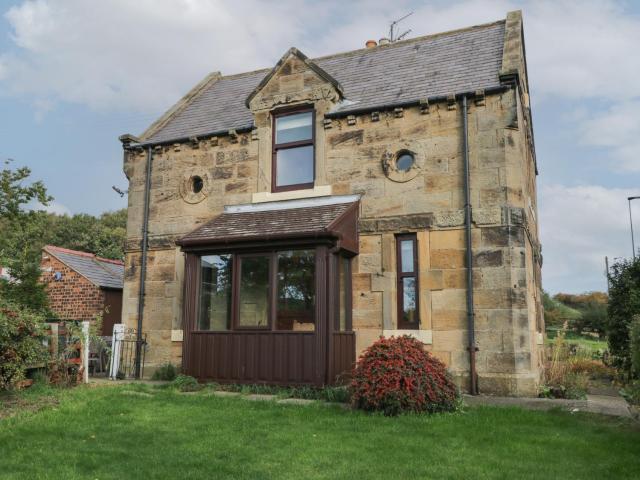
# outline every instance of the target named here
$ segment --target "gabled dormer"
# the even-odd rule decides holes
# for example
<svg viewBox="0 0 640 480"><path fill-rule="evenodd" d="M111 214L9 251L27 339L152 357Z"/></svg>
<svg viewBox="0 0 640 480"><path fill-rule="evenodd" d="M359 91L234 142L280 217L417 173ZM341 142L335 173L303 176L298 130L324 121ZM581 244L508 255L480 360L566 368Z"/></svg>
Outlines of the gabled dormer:
<svg viewBox="0 0 640 480"><path fill-rule="evenodd" d="M275 193L310 190L314 192L325 183L324 166L324 131L321 127L324 114L334 107L343 97L343 89L337 80L295 48L290 48L245 100L246 105L252 112L260 141L259 154L260 171L259 192L267 195Z"/></svg>

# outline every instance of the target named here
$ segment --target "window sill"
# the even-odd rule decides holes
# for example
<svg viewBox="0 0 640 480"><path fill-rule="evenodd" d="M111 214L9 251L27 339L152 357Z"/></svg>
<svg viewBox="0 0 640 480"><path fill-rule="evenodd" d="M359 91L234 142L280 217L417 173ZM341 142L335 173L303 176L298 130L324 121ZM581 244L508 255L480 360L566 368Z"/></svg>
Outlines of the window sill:
<svg viewBox="0 0 640 480"><path fill-rule="evenodd" d="M285 200L289 200L309 198L317 197L330 196L332 195L332 185L322 185L320 186L316 186L310 189L286 191L273 193L271 192L257 192L252 195L252 203L260 203Z"/></svg>
<svg viewBox="0 0 640 480"><path fill-rule="evenodd" d="M392 330L383 330L383 336L386 337L397 336L395 337L406 335L410 336L426 344L433 344L432 335L432 330L397 329Z"/></svg>

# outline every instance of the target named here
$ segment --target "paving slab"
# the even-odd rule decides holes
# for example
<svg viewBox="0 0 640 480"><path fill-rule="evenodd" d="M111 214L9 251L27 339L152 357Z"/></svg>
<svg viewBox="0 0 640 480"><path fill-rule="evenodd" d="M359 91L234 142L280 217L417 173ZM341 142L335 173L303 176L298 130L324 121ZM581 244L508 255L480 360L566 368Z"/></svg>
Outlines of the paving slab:
<svg viewBox="0 0 640 480"><path fill-rule="evenodd" d="M249 394L251 395L242 396L242 398L247 400L254 401L272 401L277 398L276 397L275 395L257 394Z"/></svg>
<svg viewBox="0 0 640 480"><path fill-rule="evenodd" d="M473 406L481 405L496 406L513 406L533 410L550 410L558 408L571 411L577 409L583 411L587 410L588 402L584 400L549 399L545 398L523 397L503 397L480 395L475 396L469 395L463 395L465 404Z"/></svg>
<svg viewBox="0 0 640 480"><path fill-rule="evenodd" d="M210 394L219 397L239 397L241 394L239 392L219 391L214 391Z"/></svg>
<svg viewBox="0 0 640 480"><path fill-rule="evenodd" d="M632 415L625 400L621 396L598 395L587 395L587 401L588 405L587 409L589 412L622 417L632 418Z"/></svg>
<svg viewBox="0 0 640 480"><path fill-rule="evenodd" d="M301 405L308 405L318 402L315 400L310 399L290 398L284 398L286 399L281 399L276 401L276 403L280 404Z"/></svg>

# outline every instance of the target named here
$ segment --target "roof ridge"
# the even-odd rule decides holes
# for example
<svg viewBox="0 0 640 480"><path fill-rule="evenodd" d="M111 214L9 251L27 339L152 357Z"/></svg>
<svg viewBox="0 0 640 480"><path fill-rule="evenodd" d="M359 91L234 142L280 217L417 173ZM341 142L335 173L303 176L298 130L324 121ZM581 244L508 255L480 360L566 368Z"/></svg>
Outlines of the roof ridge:
<svg viewBox="0 0 640 480"><path fill-rule="evenodd" d="M308 59L314 62L320 60L350 55L359 52L373 52L380 48L387 49L419 41L451 35L467 31L480 30L505 23L506 19L502 19L491 22L436 33L424 35L391 43L386 45L379 45L373 48L369 48L365 47L321 56ZM243 72L235 73L227 75L221 75L220 79L229 79L241 77L262 72L269 73L274 67L265 67Z"/></svg>
<svg viewBox="0 0 640 480"><path fill-rule="evenodd" d="M88 252L74 250L62 247L58 247L53 245L47 245L42 248L48 251L51 250L57 251L63 253L73 254L74 255L95 258L96 256L95 254Z"/></svg>
<svg viewBox="0 0 640 480"><path fill-rule="evenodd" d="M502 19L491 22L446 31L437 33L424 35L404 40L400 40L395 42L384 45L377 45L376 47L370 48L365 47L353 50L345 51L313 58L311 60L315 61L351 55L352 54L362 52L374 52L381 48L385 50L403 45L409 44L415 42L447 36L465 32L485 29L494 26L505 23L506 19Z"/></svg>
<svg viewBox="0 0 640 480"><path fill-rule="evenodd" d="M120 265L124 265L124 262L120 260L104 258L105 257L100 257L95 254L88 252L80 251L52 245L47 245L42 248L48 251L51 250L56 251L62 253L66 253L74 255L83 257L92 258L100 262L104 262L109 263Z"/></svg>
<svg viewBox="0 0 640 480"><path fill-rule="evenodd" d="M110 259L102 257L95 256L95 259L101 262L103 262L117 265L124 266L124 262L122 260Z"/></svg>

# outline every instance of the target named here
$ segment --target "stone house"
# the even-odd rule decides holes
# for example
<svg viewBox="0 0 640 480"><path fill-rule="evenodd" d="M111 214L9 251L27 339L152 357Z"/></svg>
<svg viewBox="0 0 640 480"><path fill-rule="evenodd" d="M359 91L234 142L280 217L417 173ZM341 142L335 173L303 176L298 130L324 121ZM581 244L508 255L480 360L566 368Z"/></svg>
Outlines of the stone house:
<svg viewBox="0 0 640 480"><path fill-rule="evenodd" d="M102 314L102 335L111 337L114 323L119 323L122 316L122 297L124 270L124 262L102 258L92 254L48 245L43 248L41 260L41 282L45 283L50 309L62 320L91 321Z"/></svg>
<svg viewBox="0 0 640 480"><path fill-rule="evenodd" d="M129 196L123 322L148 334L147 371L166 361L181 364L186 372L204 380L320 385L339 381L361 351L381 336L412 334L447 365L463 390L524 396L536 393L542 367L541 251L537 226L536 166L521 12L510 12L505 19L488 24L396 42L366 42L368 48L312 59L293 47L271 68L233 75L210 74L138 138L123 134L124 171L129 181Z"/></svg>

